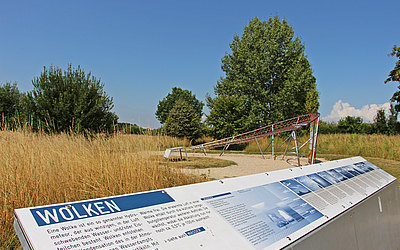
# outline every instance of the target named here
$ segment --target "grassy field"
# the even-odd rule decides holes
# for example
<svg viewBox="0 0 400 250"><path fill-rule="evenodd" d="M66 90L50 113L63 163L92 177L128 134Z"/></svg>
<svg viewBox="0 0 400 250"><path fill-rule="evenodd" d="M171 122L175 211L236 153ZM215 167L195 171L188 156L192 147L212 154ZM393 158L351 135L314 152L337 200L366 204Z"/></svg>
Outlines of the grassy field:
<svg viewBox="0 0 400 250"><path fill-rule="evenodd" d="M400 179L400 135L393 136L379 135L340 134L331 134L327 135L323 134L318 136L317 149L317 158L323 158L327 160L333 160L357 156L361 156L378 166L397 178ZM260 153L257 143L253 141L244 150L245 152L252 153ZM260 140L259 139L260 147L264 150L267 146L271 139L272 138L265 138ZM304 156L308 156L308 144L299 152ZM283 154L285 150L286 144L285 144L278 150L278 154ZM274 145L279 146L285 138L278 138ZM300 144L304 143L308 138L304 136L299 138ZM293 140L289 146L289 148L294 146ZM270 154L271 152L271 148L265 153Z"/></svg>
<svg viewBox="0 0 400 250"><path fill-rule="evenodd" d="M205 168L216 168L225 167L233 165L237 165L238 164L234 162L229 160L220 159L208 157L188 157L188 161L184 157L181 161L181 159L177 157L176 158L172 158L168 163L165 161L161 161L160 164L166 166L178 168L200 169Z"/></svg>
<svg viewBox="0 0 400 250"><path fill-rule="evenodd" d="M0 249L13 249L20 244L12 229L13 209L18 208L87 199L163 188L182 185L204 181L204 178L185 175L179 169L167 167L159 163L162 158L153 158L151 152L162 150L169 147L180 146L188 142L167 137L151 136L120 136L108 137L98 136L90 139L80 136L71 136L66 134L54 135L36 134L25 131L0 131Z"/></svg>
<svg viewBox="0 0 400 250"><path fill-rule="evenodd" d="M348 134L335 134L327 135L323 134L318 136L317 149L318 156L327 154L347 156L365 156L400 161L400 136L370 135ZM252 141L243 151L254 153L260 153L259 149L255 141ZM264 151L271 139L269 138L264 138L259 140L260 146ZM285 138L279 138L274 141L277 148L282 143ZM308 155L308 144L302 148L301 153L303 155ZM300 145L305 142L308 138L304 136L298 139ZM278 150L278 153L282 153L285 151L286 143ZM289 147L290 148L294 146L293 139ZM271 148L268 148L267 153L271 153Z"/></svg>
<svg viewBox="0 0 400 250"><path fill-rule="evenodd" d="M161 151L166 148L187 145L187 141L161 136L118 135L110 137L96 136L88 139L82 136L63 134L55 135L37 134L22 130L16 131L0 130L0 249L12 249L20 247L12 227L13 213L14 208L34 206L94 198L163 188L182 185L204 181L206 178L185 175L178 169L183 168L223 167L233 163L221 160L210 161L210 158L189 158L189 162L173 160L167 164L162 160L162 156L155 157L154 151ZM356 135L320 135L318 139L318 156L330 160L359 155L367 159L396 177L400 179L400 136ZM249 153L260 153L257 144L253 141L243 151ZM263 149L268 145L268 138L259 141ZM300 153L307 155L307 145ZM277 152L284 153L285 145ZM278 139L277 145L281 144L283 139ZM299 140L303 142L307 139L303 137Z"/></svg>

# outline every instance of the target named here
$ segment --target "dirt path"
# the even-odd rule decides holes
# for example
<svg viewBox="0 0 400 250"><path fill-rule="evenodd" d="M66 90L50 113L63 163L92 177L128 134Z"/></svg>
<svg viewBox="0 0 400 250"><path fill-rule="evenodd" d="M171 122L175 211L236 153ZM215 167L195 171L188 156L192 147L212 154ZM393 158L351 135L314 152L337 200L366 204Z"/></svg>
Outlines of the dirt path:
<svg viewBox="0 0 400 250"><path fill-rule="evenodd" d="M271 156L266 156L264 160L261 155L237 154L226 154L221 157L217 154L209 154L206 156L200 153L188 153L188 157L210 157L217 158L234 161L238 164L236 165L220 168L191 169L182 169L183 172L190 174L200 175L204 176L205 175L210 178L220 179L225 178L248 175L253 174L266 172L294 167L286 162L286 157L283 161L281 156L278 156L276 160L271 159ZM302 165L307 165L307 159L302 157L301 162ZM297 162L297 160L293 160L291 162Z"/></svg>

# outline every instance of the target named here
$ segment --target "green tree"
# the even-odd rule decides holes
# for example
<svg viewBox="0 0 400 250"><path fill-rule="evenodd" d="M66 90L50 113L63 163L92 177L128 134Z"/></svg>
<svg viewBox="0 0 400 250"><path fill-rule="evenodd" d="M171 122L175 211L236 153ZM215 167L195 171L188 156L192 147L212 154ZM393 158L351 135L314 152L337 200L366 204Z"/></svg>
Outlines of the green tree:
<svg viewBox="0 0 400 250"><path fill-rule="evenodd" d="M212 99L210 96L207 96L207 101L208 105L213 107L207 117L207 124L209 124L211 128L211 136L215 138L223 138L235 135L240 133L244 123L245 123L245 113L244 106L245 100L241 97L238 98L231 96L220 95L219 98Z"/></svg>
<svg viewBox="0 0 400 250"><path fill-rule="evenodd" d="M386 118L385 111L382 109L381 109L377 111L377 114L375 118L374 117L374 122L375 132L379 134L388 134L389 130L388 125L388 119Z"/></svg>
<svg viewBox="0 0 400 250"><path fill-rule="evenodd" d="M204 105L205 104L200 101L196 99L196 97L191 91L187 90L182 90L181 88L177 87L173 87L172 92L167 95L163 100L159 101L156 112L155 114L157 119L159 120L161 124L164 124L166 121L170 111L173 109L177 101L182 100L184 100L187 104L191 106L196 113L200 117L203 115L202 110Z"/></svg>
<svg viewBox="0 0 400 250"><path fill-rule="evenodd" d="M399 112L395 110L394 106L395 105L391 104L389 117L388 120L387 125L388 123L388 128L389 134L396 135L396 134L400 134L400 123L397 118Z"/></svg>
<svg viewBox="0 0 400 250"><path fill-rule="evenodd" d="M319 106L319 100L318 102L319 96L319 92L315 89L311 89L307 94L305 106L305 113L314 113L318 112Z"/></svg>
<svg viewBox="0 0 400 250"><path fill-rule="evenodd" d="M118 123L117 127L118 131L127 134L144 134L145 130L136 124L126 123Z"/></svg>
<svg viewBox="0 0 400 250"><path fill-rule="evenodd" d="M17 87L16 82L12 84L8 82L4 84L0 84L0 116L3 122L7 122L5 123L11 124L16 120L21 110L20 99L21 95L18 88Z"/></svg>
<svg viewBox="0 0 400 250"><path fill-rule="evenodd" d="M243 122L234 125L236 131L243 132L309 112L316 112L319 106L318 99L318 93L316 89L316 79L312 74L312 70L305 54L305 48L300 39L294 36L294 31L285 19L281 20L276 16L264 22L257 18L252 19L245 28L242 36L235 35L230 46L232 53L223 56L221 69L225 72L225 76L219 80L214 88L215 98L207 100L207 105L213 113L217 99L229 96L243 101ZM210 119L209 123L216 128L221 127L223 123L228 123L228 120L221 120ZM221 109L221 116L226 111Z"/></svg>
<svg viewBox="0 0 400 250"><path fill-rule="evenodd" d="M75 69L69 65L67 70L64 71L57 67L51 66L48 70L45 66L41 75L33 80L34 89L26 95L24 105L34 120L39 121L42 126L45 124L47 129L57 132L66 131L72 129L76 132L90 131L91 132L104 132L113 130L113 125L117 123L118 118L111 110L113 106L112 98L107 95L103 90L104 86L99 79L91 75L91 73L86 74L79 66Z"/></svg>
<svg viewBox="0 0 400 250"><path fill-rule="evenodd" d="M391 56L394 56L398 58L398 60L395 65L394 69L390 71L390 72L387 79L386 78L385 83L392 81L394 82L398 82L399 84L398 88L399 90L394 93L391 99L392 102L395 102L395 104L394 108L396 112L400 112L400 47L398 47L395 45L392 50Z"/></svg>
<svg viewBox="0 0 400 250"><path fill-rule="evenodd" d="M321 134L334 134L339 133L338 127L337 123L333 122L327 122L320 120L319 122L318 129L318 133Z"/></svg>
<svg viewBox="0 0 400 250"><path fill-rule="evenodd" d="M201 137L201 128L200 117L198 113L193 109L192 105L189 105L186 101L182 100L178 100L175 105L170 111L164 125L165 130L167 135L180 138L187 138L191 140L195 140Z"/></svg>
<svg viewBox="0 0 400 250"><path fill-rule="evenodd" d="M363 119L360 117L356 117L348 116L338 121L338 132L341 133L351 133L355 134L362 133L363 131Z"/></svg>

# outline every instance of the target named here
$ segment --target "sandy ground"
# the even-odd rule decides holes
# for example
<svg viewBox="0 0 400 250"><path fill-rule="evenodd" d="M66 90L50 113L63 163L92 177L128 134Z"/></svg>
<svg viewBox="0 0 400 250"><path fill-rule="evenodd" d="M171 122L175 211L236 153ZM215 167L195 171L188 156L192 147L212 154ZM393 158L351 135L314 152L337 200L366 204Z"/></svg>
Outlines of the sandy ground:
<svg viewBox="0 0 400 250"><path fill-rule="evenodd" d="M220 157L219 154L209 154L206 156L200 153L188 153L188 157L210 157L217 158L234 161L238 164L226 167L220 168L191 169L182 169L183 172L190 174L200 175L204 176L205 175L211 178L219 179L253 174L267 172L276 170L289 168L293 168L295 166L290 165L286 160L291 157L286 157L283 161L281 156L277 156L276 160L271 159L271 155L267 155L264 160L261 155L237 154L226 154ZM301 158L301 165L308 165L307 158ZM290 162L297 164L297 160L291 160Z"/></svg>

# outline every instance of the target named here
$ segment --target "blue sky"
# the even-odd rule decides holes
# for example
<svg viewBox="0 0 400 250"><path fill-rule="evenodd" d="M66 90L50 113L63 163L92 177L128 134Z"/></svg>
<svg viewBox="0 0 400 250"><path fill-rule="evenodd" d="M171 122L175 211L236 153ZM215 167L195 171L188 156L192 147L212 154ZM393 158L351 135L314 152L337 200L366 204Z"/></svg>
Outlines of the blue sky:
<svg viewBox="0 0 400 250"><path fill-rule="evenodd" d="M388 107L387 103L396 90L397 83L383 84L396 59L388 56L394 44L400 45L400 33L398 29L398 13L400 1L277 1L239 1L235 0L209 1L155 1L118 1L74 1L10 1L0 0L0 82L17 82L20 91L32 90L32 80L42 72L44 66L52 65L64 68L70 63L74 66L81 65L84 70L103 80L107 94L114 98L114 110L122 122L131 122L142 126L155 128L160 126L154 115L158 102L169 93L174 86L190 90L204 103L207 92L211 94L217 81L223 74L221 68L221 58L230 51L229 46L235 33L240 35L251 18L258 17L264 20L276 15L287 20L305 45L307 55L317 79L317 87L320 92L320 114L327 120L337 120L339 116L358 114L366 119L380 107Z"/></svg>

